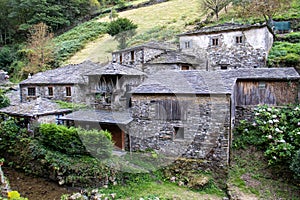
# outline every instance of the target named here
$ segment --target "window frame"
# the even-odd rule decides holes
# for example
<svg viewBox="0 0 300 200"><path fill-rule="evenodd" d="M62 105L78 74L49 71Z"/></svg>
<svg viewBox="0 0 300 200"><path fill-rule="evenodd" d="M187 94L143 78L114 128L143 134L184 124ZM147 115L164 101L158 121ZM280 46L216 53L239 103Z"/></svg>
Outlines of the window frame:
<svg viewBox="0 0 300 200"><path fill-rule="evenodd" d="M245 37L242 35L236 35L235 38L235 44L239 45L240 44L244 44L245 40Z"/></svg>
<svg viewBox="0 0 300 200"><path fill-rule="evenodd" d="M67 86L65 87L66 91L66 97L71 97L72 95L72 90L71 86Z"/></svg>
<svg viewBox="0 0 300 200"><path fill-rule="evenodd" d="M48 96L53 97L54 95L54 88L51 86L49 86L48 89Z"/></svg>
<svg viewBox="0 0 300 200"><path fill-rule="evenodd" d="M28 87L27 90L27 95L30 97L36 97L36 87Z"/></svg>
<svg viewBox="0 0 300 200"><path fill-rule="evenodd" d="M184 44L185 49L187 49L191 48L191 41L185 41Z"/></svg>

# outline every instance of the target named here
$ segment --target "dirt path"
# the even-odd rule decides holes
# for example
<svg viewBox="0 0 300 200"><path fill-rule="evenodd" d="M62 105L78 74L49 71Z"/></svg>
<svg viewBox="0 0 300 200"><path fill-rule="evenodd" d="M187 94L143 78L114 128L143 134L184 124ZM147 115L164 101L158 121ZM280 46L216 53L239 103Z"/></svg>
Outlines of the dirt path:
<svg viewBox="0 0 300 200"><path fill-rule="evenodd" d="M12 190L16 190L20 193L22 197L26 197L30 200L60 200L61 195L65 194L69 194L75 192L79 192L73 188L69 188L60 186L57 183L46 180L46 179L30 176L12 169L11 168L3 167L3 169L5 176L9 179L10 185Z"/></svg>

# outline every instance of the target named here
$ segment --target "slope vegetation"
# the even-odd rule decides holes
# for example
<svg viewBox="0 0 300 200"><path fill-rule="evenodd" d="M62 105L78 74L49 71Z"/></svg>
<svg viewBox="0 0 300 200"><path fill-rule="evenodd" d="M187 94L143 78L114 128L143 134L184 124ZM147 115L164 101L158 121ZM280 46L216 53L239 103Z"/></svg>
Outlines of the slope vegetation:
<svg viewBox="0 0 300 200"><path fill-rule="evenodd" d="M186 26L193 23L200 18L204 14L200 11L199 0L188 0L184 1L178 0L172 0L170 1L137 9L130 10L118 13L120 17L125 17L131 20L138 25L137 34L129 43L129 45L133 45L153 39L158 40L176 40L176 34L186 31ZM74 64L82 62L87 59L97 62L106 62L111 59L111 52L117 50L117 43L113 39L113 38L106 34L107 35L99 35L99 38L87 44L84 49L78 52L66 62ZM97 20L104 22L109 21L108 15Z"/></svg>

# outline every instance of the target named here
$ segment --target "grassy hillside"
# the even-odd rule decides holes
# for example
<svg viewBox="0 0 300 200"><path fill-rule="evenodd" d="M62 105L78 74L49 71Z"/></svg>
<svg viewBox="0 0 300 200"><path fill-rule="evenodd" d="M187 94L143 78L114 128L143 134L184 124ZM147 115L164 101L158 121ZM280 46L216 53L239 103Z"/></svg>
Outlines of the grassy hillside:
<svg viewBox="0 0 300 200"><path fill-rule="evenodd" d="M169 40L174 40L177 34L185 31L185 25L195 23L193 22L203 16L203 14L199 8L199 0L188 0L184 1L178 0L174 0L146 7L122 12L118 13L120 17L124 17L128 18L138 25L137 34L130 45L132 45L152 39ZM87 44L84 49L78 52L71 58L66 63L79 63L87 59L97 62L105 62L111 59L111 52L117 49L117 43L108 35L101 35L99 38ZM108 15L97 19L101 22L108 22L109 20Z"/></svg>

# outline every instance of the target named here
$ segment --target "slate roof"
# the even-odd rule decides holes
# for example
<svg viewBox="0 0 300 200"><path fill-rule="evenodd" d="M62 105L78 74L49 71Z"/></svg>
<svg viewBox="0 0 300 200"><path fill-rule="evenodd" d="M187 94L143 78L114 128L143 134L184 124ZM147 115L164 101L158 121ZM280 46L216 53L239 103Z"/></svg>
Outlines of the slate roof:
<svg viewBox="0 0 300 200"><path fill-rule="evenodd" d="M21 103L15 103L7 107L0 109L0 113L3 113L15 116L26 117L40 116L56 114L63 113L68 113L72 111L69 109L62 109L55 103L47 99L43 99L39 98L38 99L30 101L31 102Z"/></svg>
<svg viewBox="0 0 300 200"><path fill-rule="evenodd" d="M59 119L64 120L70 120L88 122L98 122L102 123L119 124L127 124L132 121L132 119L129 112L124 111L124 112L113 111L103 110L81 110L69 114L64 116Z"/></svg>
<svg viewBox="0 0 300 200"><path fill-rule="evenodd" d="M138 94L208 94L231 94L233 90L235 84L238 79L259 80L285 80L300 79L299 75L294 68L254 68L252 69L240 69L230 70L208 71L193 70L181 71L162 71L157 73L145 80L146 81L133 90L131 93Z"/></svg>
<svg viewBox="0 0 300 200"><path fill-rule="evenodd" d="M20 83L20 85L31 84L50 84L48 83L57 84L84 84L87 82L87 78L83 75L100 68L100 65L95 63L91 61L85 61L85 62L78 64L72 64L62 67L56 68L58 69L49 70L44 72L40 72L25 80Z"/></svg>
<svg viewBox="0 0 300 200"><path fill-rule="evenodd" d="M204 63L204 60L200 59L202 58L197 58L196 56L176 51L167 51L166 53L162 54L158 57L153 59L153 60L147 63L152 64L174 64L172 63L186 64L199 65L200 63Z"/></svg>
<svg viewBox="0 0 300 200"><path fill-rule="evenodd" d="M139 70L119 64L120 63L110 63L106 65L98 68L94 70L93 71L86 74L87 75L125 75L138 76L145 75L145 73Z"/></svg>
<svg viewBox="0 0 300 200"><path fill-rule="evenodd" d="M172 49L174 50L178 48L174 45L174 44L166 42L151 41L138 45L124 49L118 51L114 51L113 54L116 53L124 52L138 49L146 48L159 49L163 50Z"/></svg>
<svg viewBox="0 0 300 200"><path fill-rule="evenodd" d="M179 36L196 35L200 35L207 34L224 32L235 31L247 30L255 28L259 28L266 27L266 24L257 24L253 25L247 24L227 23L223 24L221 24L213 26L205 27L198 29L200 30L188 32L181 34L179 34Z"/></svg>

